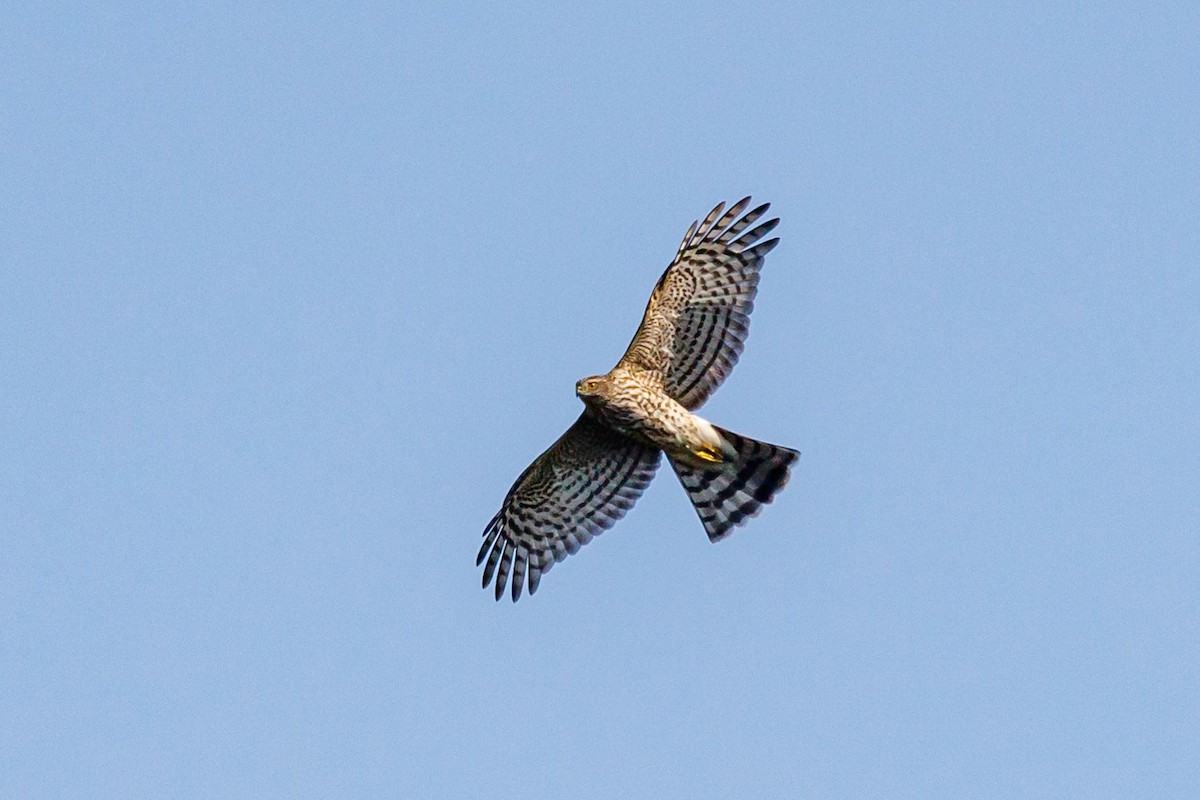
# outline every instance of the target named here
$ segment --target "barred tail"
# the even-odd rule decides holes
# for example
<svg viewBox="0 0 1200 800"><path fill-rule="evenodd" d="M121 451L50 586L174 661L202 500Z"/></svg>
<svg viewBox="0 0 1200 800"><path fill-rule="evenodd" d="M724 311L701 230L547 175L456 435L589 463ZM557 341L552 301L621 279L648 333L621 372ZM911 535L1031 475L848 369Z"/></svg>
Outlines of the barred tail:
<svg viewBox="0 0 1200 800"><path fill-rule="evenodd" d="M800 455L797 451L747 438L719 428L715 429L737 450L737 459L707 468L700 468L670 460L671 464L693 503L711 541L716 542L728 535L734 526L739 526L760 512L786 484L789 478L789 468Z"/></svg>

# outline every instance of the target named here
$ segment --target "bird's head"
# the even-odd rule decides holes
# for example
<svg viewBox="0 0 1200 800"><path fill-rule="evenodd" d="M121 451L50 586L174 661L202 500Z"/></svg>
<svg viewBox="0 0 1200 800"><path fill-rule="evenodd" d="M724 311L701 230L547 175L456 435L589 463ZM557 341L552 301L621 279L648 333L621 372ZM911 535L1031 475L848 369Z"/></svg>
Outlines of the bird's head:
<svg viewBox="0 0 1200 800"><path fill-rule="evenodd" d="M602 390L607 382L606 376L592 376L578 380L576 386L576 394L581 399L586 399L594 396Z"/></svg>

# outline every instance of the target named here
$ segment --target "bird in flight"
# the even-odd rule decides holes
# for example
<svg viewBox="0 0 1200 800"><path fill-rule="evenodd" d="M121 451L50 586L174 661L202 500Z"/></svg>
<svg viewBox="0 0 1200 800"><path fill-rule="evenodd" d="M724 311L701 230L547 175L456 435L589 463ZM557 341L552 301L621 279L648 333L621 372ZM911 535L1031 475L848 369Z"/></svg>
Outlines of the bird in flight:
<svg viewBox="0 0 1200 800"><path fill-rule="evenodd" d="M731 372L744 346L764 256L778 244L778 237L762 241L780 222L776 217L756 225L770 207L766 203L747 212L749 196L727 209L720 203L700 223L692 223L674 258L653 289L640 326L622 359L606 374L583 378L575 386L585 408L575 423L519 476L484 532L476 564L483 564L483 588L495 578L495 598L500 600L510 579L513 602L520 598L524 584L533 595L544 573L623 517L648 486L664 453L687 493L711 541L717 542L758 513L785 485L798 451L744 437L713 425L694 413Z"/></svg>

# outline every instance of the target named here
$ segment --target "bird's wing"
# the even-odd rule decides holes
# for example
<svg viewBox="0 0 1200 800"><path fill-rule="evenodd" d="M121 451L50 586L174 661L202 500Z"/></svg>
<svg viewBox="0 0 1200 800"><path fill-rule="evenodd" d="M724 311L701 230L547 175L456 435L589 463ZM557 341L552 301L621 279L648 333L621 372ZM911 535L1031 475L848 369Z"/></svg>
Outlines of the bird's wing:
<svg viewBox="0 0 1200 800"><path fill-rule="evenodd" d="M653 289L641 324L619 365L655 371L661 375L665 392L690 410L700 407L725 378L736 363L743 349L764 256L778 244L778 238L759 241L779 224L776 217L751 228L770 208L766 203L742 215L751 201L748 196L723 212L724 204L718 204L701 223L692 223L674 259Z"/></svg>
<svg viewBox="0 0 1200 800"><path fill-rule="evenodd" d="M495 576L495 597L501 599L511 572L513 602L519 598L527 577L529 593L534 594L543 573L622 517L646 489L658 465L660 450L613 431L585 411L563 436L533 462L515 482L502 505L485 530L476 565L485 563L482 582L485 589Z"/></svg>

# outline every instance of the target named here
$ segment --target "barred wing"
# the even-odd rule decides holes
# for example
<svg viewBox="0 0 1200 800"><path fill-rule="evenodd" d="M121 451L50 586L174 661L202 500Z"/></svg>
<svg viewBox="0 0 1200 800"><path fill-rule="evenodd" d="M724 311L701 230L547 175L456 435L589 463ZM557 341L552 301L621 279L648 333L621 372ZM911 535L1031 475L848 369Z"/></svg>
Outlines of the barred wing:
<svg viewBox="0 0 1200 800"><path fill-rule="evenodd" d="M675 257L654 288L640 327L620 363L624 366L635 366L661 373L666 393L691 410L700 407L731 371L743 349L764 256L779 243L777 238L759 242L778 225L776 217L747 230L769 210L766 203L742 215L751 200L747 196L723 213L724 203L718 204L701 223L692 223Z"/></svg>
<svg viewBox="0 0 1200 800"><path fill-rule="evenodd" d="M508 493L501 508L484 531L484 540L477 558L477 565L485 563L482 584L485 589L495 576L495 597L501 599L511 571L513 601L518 600L527 577L529 593L534 594L544 572L620 519L643 493L658 466L660 450L616 433L585 411L567 432L525 470Z"/></svg>

